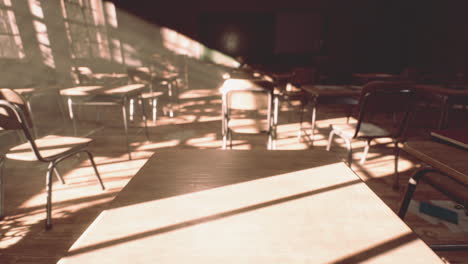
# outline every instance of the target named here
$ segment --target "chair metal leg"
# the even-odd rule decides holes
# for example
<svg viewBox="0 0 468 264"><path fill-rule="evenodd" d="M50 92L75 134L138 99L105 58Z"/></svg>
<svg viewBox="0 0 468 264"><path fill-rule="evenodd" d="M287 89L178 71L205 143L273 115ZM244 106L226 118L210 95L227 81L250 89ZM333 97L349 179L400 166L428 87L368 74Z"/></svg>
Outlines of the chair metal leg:
<svg viewBox="0 0 468 264"><path fill-rule="evenodd" d="M426 173L435 171L435 170L429 167L424 167L417 170L409 180L407 188L403 199L402 200L399 210L398 215L403 220L405 216L409 206L410 202L420 178L424 176Z"/></svg>
<svg viewBox="0 0 468 264"><path fill-rule="evenodd" d="M77 135L77 131L76 122L74 116L73 107L73 103L71 98L70 96L67 100L68 107L69 113L70 118L72 121L73 132L75 136Z"/></svg>
<svg viewBox="0 0 468 264"><path fill-rule="evenodd" d="M276 127L278 124L279 108L279 98L280 97L276 96L274 98L274 110L273 123L273 127L277 128Z"/></svg>
<svg viewBox="0 0 468 264"><path fill-rule="evenodd" d="M174 108L173 104L174 104L173 100L173 96L172 83L170 82L169 81L167 85L168 87L168 95L170 99L169 108L169 117L174 117L174 111L173 107Z"/></svg>
<svg viewBox="0 0 468 264"><path fill-rule="evenodd" d="M370 146L371 140L367 140L366 143L366 147L365 145L364 151L361 158L360 163L362 166L365 163L368 153Z"/></svg>
<svg viewBox="0 0 468 264"><path fill-rule="evenodd" d="M352 115L353 110L353 106L351 106L353 105L349 106L348 111L346 118L346 123L349 124L350 119Z"/></svg>
<svg viewBox="0 0 468 264"><path fill-rule="evenodd" d="M303 141L302 140L302 128L303 118L305 107L306 106L302 103L301 105L300 116L299 126L298 137L299 142Z"/></svg>
<svg viewBox="0 0 468 264"><path fill-rule="evenodd" d="M174 87L175 87L175 90L176 88L174 95L175 93L175 100L176 110L179 111L180 109L179 91L179 85L176 79Z"/></svg>
<svg viewBox="0 0 468 264"><path fill-rule="evenodd" d="M4 197L5 199L4 191L4 187L5 183L4 178L4 157L2 156L0 156L0 219L1 221L4 217L4 204L5 206Z"/></svg>
<svg viewBox="0 0 468 264"><path fill-rule="evenodd" d="M430 167L424 167L417 170L409 180L408 186L406 192L402 201L399 209L398 216L403 220L406 214L412 197L419 181L426 173L431 172L438 172ZM429 245L430 248L436 251L448 251L453 250L457 251L468 250L468 244L435 244L433 245Z"/></svg>
<svg viewBox="0 0 468 264"><path fill-rule="evenodd" d="M268 133L268 137L267 148L268 150L272 150L273 148L273 144L272 133L270 133L272 132Z"/></svg>
<svg viewBox="0 0 468 264"><path fill-rule="evenodd" d="M139 101L143 102L142 103L141 105L142 113L142 117L144 121L145 135L148 141L150 141L149 133L148 131L147 120L147 116L144 102L143 98L139 97Z"/></svg>
<svg viewBox="0 0 468 264"><path fill-rule="evenodd" d="M128 133L127 115L126 106L127 99L128 98L124 97L122 105L122 110L124 126L125 136L126 136L127 150L129 158L130 161L132 158L131 156L130 145Z"/></svg>
<svg viewBox="0 0 468 264"><path fill-rule="evenodd" d="M394 140L394 179L392 188L395 190L398 190L399 188L399 174L398 167L399 157L399 153L398 140Z"/></svg>
<svg viewBox="0 0 468 264"><path fill-rule="evenodd" d="M226 104L226 99L225 95L223 95L222 102L222 141L222 149L225 150L227 146L228 127L228 112Z"/></svg>
<svg viewBox="0 0 468 264"><path fill-rule="evenodd" d="M332 130L329 135L329 137L326 149L328 151L330 151L332 141L335 134L335 132L336 131Z"/></svg>
<svg viewBox="0 0 468 264"><path fill-rule="evenodd" d="M153 123L156 123L157 117L157 104L158 100L157 98L153 98L152 101L152 111Z"/></svg>
<svg viewBox="0 0 468 264"><path fill-rule="evenodd" d="M348 152L347 155L347 162L349 167L351 167L352 163L352 145L350 140L346 139L345 140Z"/></svg>
<svg viewBox="0 0 468 264"><path fill-rule="evenodd" d="M314 101L312 109L311 126L311 134L310 136L312 144L313 146L315 131L316 114L316 104Z"/></svg>
<svg viewBox="0 0 468 264"><path fill-rule="evenodd" d="M61 184L65 184L65 182L63 178L56 167L55 165L54 167L54 172L57 178L61 183Z"/></svg>
<svg viewBox="0 0 468 264"><path fill-rule="evenodd" d="M27 108L29 111L30 116L34 123L35 119L34 112L32 110L31 102L30 100L26 100L26 104ZM37 130L36 128L32 128L34 136L37 138L38 138Z"/></svg>
<svg viewBox="0 0 468 264"><path fill-rule="evenodd" d="M448 117L449 107L448 96L444 96L442 99L442 102L441 111L438 123L438 129L442 129L447 126L448 120L447 122Z"/></svg>
<svg viewBox="0 0 468 264"><path fill-rule="evenodd" d="M105 187L102 180L100 175L98 171L95 163L94 160L93 156L89 151L85 150L83 151L86 152L91 163L95 172L97 178L102 189L103 190L105 190Z"/></svg>
<svg viewBox="0 0 468 264"><path fill-rule="evenodd" d="M52 176L55 165L55 163L54 162L50 162L46 177L46 194L47 192L46 201L46 216L45 229L48 230L52 228Z"/></svg>
<svg viewBox="0 0 468 264"><path fill-rule="evenodd" d="M278 121L279 115L279 111L280 103L279 98L278 96L274 96L274 115L273 119L272 136L272 149L275 150L276 148L277 130Z"/></svg>
<svg viewBox="0 0 468 264"><path fill-rule="evenodd" d="M227 134L224 134L223 137L222 145L222 149L225 150L227 146Z"/></svg>
<svg viewBox="0 0 468 264"><path fill-rule="evenodd" d="M132 97L129 102L129 120L132 122L134 119L134 100Z"/></svg>
<svg viewBox="0 0 468 264"><path fill-rule="evenodd" d="M228 137L230 144L230 148L231 150L233 146L232 141L232 134L231 130L228 129Z"/></svg>

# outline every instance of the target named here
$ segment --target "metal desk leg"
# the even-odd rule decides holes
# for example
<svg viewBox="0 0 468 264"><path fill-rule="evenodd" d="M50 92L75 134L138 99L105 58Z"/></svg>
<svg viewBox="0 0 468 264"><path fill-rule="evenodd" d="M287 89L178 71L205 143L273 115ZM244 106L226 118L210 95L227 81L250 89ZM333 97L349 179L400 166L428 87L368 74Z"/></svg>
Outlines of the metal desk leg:
<svg viewBox="0 0 468 264"><path fill-rule="evenodd" d="M141 95L141 93L138 97L138 100L142 102L141 107L142 105L142 115L144 122L145 131L145 135L148 141L150 140L148 131L147 122L147 118L145 106L144 101Z"/></svg>
<svg viewBox="0 0 468 264"><path fill-rule="evenodd" d="M363 153L361 158L360 163L362 165L365 163L368 153L370 146L371 140L367 140L366 143Z"/></svg>
<svg viewBox="0 0 468 264"><path fill-rule="evenodd" d="M4 217L4 185L5 185L3 172L4 162L4 157L2 156L0 156L0 219L1 221Z"/></svg>
<svg viewBox="0 0 468 264"><path fill-rule="evenodd" d="M448 115L449 107L448 96L443 96L442 101L441 111L438 124L438 129L443 129L447 124Z"/></svg>
<svg viewBox="0 0 468 264"><path fill-rule="evenodd" d="M129 120L132 122L134 119L134 101L136 101L132 98L130 99L129 108Z"/></svg>
<svg viewBox="0 0 468 264"><path fill-rule="evenodd" d="M174 105L173 99L173 95L172 84L169 80L167 85L168 87L168 94L170 103L169 104L169 117L174 117L174 108L173 103Z"/></svg>
<svg viewBox="0 0 468 264"><path fill-rule="evenodd" d="M426 173L431 172L435 172L435 170L430 167L424 167L417 170L409 180L408 185L399 209L398 216L402 219L404 219L414 192L419 181Z"/></svg>
<svg viewBox="0 0 468 264"><path fill-rule="evenodd" d="M69 113L70 119L72 120L73 132L76 137L77 135L77 131L76 122L74 118L73 107L73 103L71 97L68 97L67 101Z"/></svg>
<svg viewBox="0 0 468 264"><path fill-rule="evenodd" d="M279 106L280 102L279 100L279 96L275 95L274 96L274 107L273 126L273 132L272 130L273 135L272 150L276 149L277 130L278 121L279 111Z"/></svg>
<svg viewBox="0 0 468 264"><path fill-rule="evenodd" d="M399 188L399 174L398 169L399 153L398 140L394 140L394 178L393 187L391 187L395 190L398 190Z"/></svg>
<svg viewBox="0 0 468 264"><path fill-rule="evenodd" d="M311 140L313 146L314 140L315 131L316 113L316 100L314 97L312 108L311 125Z"/></svg>
<svg viewBox="0 0 468 264"><path fill-rule="evenodd" d="M122 108L123 120L125 133L127 146L127 150L129 158L130 161L133 158L131 157L130 144L128 134L127 114L126 107L127 101L127 97L125 96L123 97Z"/></svg>
<svg viewBox="0 0 468 264"><path fill-rule="evenodd" d="M305 108L305 104L303 103L301 103L300 116L299 127L298 138L299 142L301 142L302 136L302 129L303 117Z"/></svg>
<svg viewBox="0 0 468 264"><path fill-rule="evenodd" d="M158 100L157 98L153 98L152 101L152 113L153 123L156 123L157 117L157 104Z"/></svg>

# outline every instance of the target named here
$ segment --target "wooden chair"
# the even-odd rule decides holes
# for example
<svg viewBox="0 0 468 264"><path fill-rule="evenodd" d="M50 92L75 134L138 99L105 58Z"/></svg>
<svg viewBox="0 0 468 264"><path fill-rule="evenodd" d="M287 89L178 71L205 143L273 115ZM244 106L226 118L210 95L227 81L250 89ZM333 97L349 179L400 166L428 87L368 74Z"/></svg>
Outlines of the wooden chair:
<svg viewBox="0 0 468 264"><path fill-rule="evenodd" d="M221 89L222 97L222 133L223 141L222 148L226 149L228 140L230 143L230 148L232 148L232 135L234 130L231 123L232 119L249 117L249 114L257 115L261 112L266 110L266 124L258 122L256 127L251 131L247 131L256 133L266 131L268 135L267 149L275 149L276 130L278 111L278 97L274 95L274 84L267 81L259 81L256 83L252 81L240 79L227 79L224 83Z"/></svg>
<svg viewBox="0 0 468 264"><path fill-rule="evenodd" d="M404 196L401 202L398 214L401 219L404 219L408 209L411 200L416 189L417 184L421 181L425 182L451 199L464 207L465 213L468 216L468 190L467 179L463 182L436 169L429 166L423 166L414 173L409 180ZM431 248L435 250L468 250L468 244L444 244L430 245Z"/></svg>
<svg viewBox="0 0 468 264"><path fill-rule="evenodd" d="M351 167L352 159L352 146L351 142L354 140L363 140L367 142L360 163L364 164L370 147L371 141L378 138L389 138L393 139L395 160L394 188L398 189L398 160L399 150L398 145L407 123L408 118L414 99L414 93L410 82L383 82L378 81L368 83L363 87L359 101L359 111L357 123L335 124L330 125L331 129L327 146L329 152L334 135L341 137L346 143L348 152L347 163ZM382 118L382 114L393 116L393 122L389 122L386 118ZM387 130L384 126L389 127ZM393 123L393 126L388 124Z"/></svg>
<svg viewBox="0 0 468 264"><path fill-rule="evenodd" d="M413 174L408 181L407 188L401 202L398 214L401 219L404 219L417 186L421 182L426 183L443 194L448 198L462 206L460 209L464 210L464 214L468 216L468 175L467 150L454 144L436 139L434 140L417 140L405 142L402 149L407 153L418 160L421 165ZM465 240L465 244L434 244L429 246L435 250L468 250L468 245ZM433 211L435 217L441 216L442 219L456 221L463 211L457 212L441 211L437 209ZM428 200L423 195L418 198Z"/></svg>
<svg viewBox="0 0 468 264"><path fill-rule="evenodd" d="M7 130L22 130L28 142L9 149L5 156L10 159L26 161L41 161L49 164L46 179L47 200L46 201L46 229L50 229L52 225L52 176L54 172L59 179L64 183L63 179L57 171L57 165L64 160L74 155L82 152L86 153L93 167L100 185L103 190L105 189L92 155L86 148L93 140L89 138L70 137L51 135L36 139L33 132L33 124L26 104L23 98L11 89L0 89L0 128Z"/></svg>

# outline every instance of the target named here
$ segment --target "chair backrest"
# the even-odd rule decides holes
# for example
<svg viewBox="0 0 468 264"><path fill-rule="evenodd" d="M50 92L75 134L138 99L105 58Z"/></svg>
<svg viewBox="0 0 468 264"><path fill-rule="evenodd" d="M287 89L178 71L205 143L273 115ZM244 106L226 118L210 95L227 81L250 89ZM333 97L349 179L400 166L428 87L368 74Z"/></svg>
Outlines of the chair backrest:
<svg viewBox="0 0 468 264"><path fill-rule="evenodd" d="M72 71L74 75L76 84L79 85L83 85L92 83L92 77L91 75L93 74L92 70L88 67L82 67L84 66L77 67L73 66L72 69Z"/></svg>
<svg viewBox="0 0 468 264"><path fill-rule="evenodd" d="M147 67L136 67L138 68L132 67L128 67L127 70L128 77L131 82L134 83L139 83L143 82L146 83L150 83L151 81L151 69Z"/></svg>
<svg viewBox="0 0 468 264"><path fill-rule="evenodd" d="M28 108L26 103L22 96L15 92L14 90L6 88L2 88L0 91L0 100L6 101L1 105L0 112L0 128L4 130L14 130L23 129L23 125L29 129L33 128L32 127L32 122Z"/></svg>
<svg viewBox="0 0 468 264"><path fill-rule="evenodd" d="M17 93L11 89L6 88L2 88L0 91L0 129L7 130L22 130L26 138L29 142L33 151L36 155L39 160L43 160L39 152L34 140L33 125L29 111L24 99Z"/></svg>
<svg viewBox="0 0 468 264"><path fill-rule="evenodd" d="M392 137L397 137L401 136L407 124L408 118L414 104L415 94L412 82L402 81L391 82L375 81L366 84L362 89L359 101L359 112L358 121L354 137L357 136L363 122L377 123L389 127ZM390 127L388 123L394 123ZM381 117L386 115L390 118ZM389 122L389 120L393 120L393 122Z"/></svg>
<svg viewBox="0 0 468 264"><path fill-rule="evenodd" d="M223 106L226 111L230 109L241 110L249 110L253 111L257 110L268 109L268 111L271 111L271 103L273 99L273 87L264 87L253 82L248 80L238 79L229 79L224 82L221 92L223 95ZM265 84L269 83L265 81Z"/></svg>
<svg viewBox="0 0 468 264"><path fill-rule="evenodd" d="M293 71L294 75L291 77L289 81L294 85L298 87L308 84L312 84L316 83L317 71L315 68L306 68L300 67L302 68L297 67L299 68L294 68Z"/></svg>

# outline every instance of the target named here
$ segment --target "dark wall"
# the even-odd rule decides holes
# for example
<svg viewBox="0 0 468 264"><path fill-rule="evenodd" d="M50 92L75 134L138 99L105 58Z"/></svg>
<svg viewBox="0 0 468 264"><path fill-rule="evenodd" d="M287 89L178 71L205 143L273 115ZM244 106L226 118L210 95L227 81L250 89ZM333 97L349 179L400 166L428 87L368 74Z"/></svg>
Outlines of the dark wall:
<svg viewBox="0 0 468 264"><path fill-rule="evenodd" d="M250 62L257 63L264 62L269 55L270 57L274 50L275 24L275 18L273 14L267 13L215 13L213 14L202 14L199 19L199 32L198 37L201 42L209 47L231 55L235 57L241 56L248 58Z"/></svg>
<svg viewBox="0 0 468 264"><path fill-rule="evenodd" d="M255 1L239 0L231 2L210 0L204 0L187 2L183 1L153 1L149 0L131 1L116 1L117 5L157 24L175 29L216 49L218 33L223 25L229 26L229 15L232 21L244 17L246 21L238 23L247 30L245 43L239 43L249 47L248 51L244 54L253 58L253 54L259 54L273 62L282 55L274 52L275 43L266 43L275 41L275 14L287 11L309 11L313 14L319 13L322 19L323 29L320 37L323 41L319 52L314 54L289 54L293 60L303 63L304 58L312 64L315 56L325 59L328 68L337 68L355 71L375 71L398 72L407 67L426 67L445 70L454 70L467 67L468 51L467 1L461 0L393 0L356 0L352 1L338 0L323 0ZM250 45L259 41L261 45ZM230 55L244 55L240 52ZM252 19L257 15L260 19Z"/></svg>

